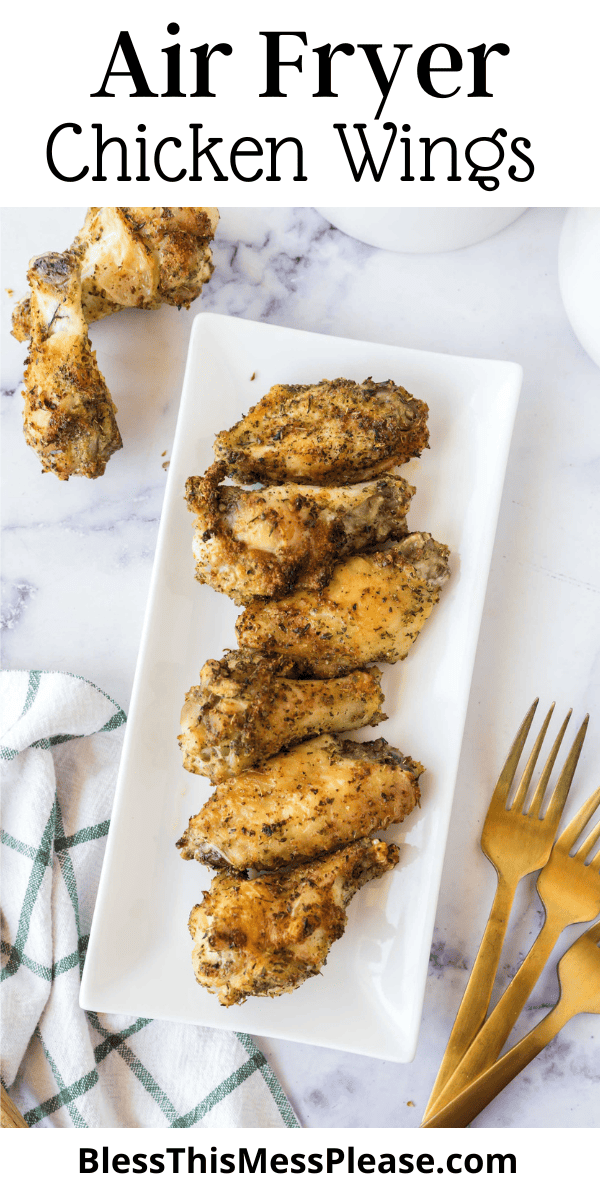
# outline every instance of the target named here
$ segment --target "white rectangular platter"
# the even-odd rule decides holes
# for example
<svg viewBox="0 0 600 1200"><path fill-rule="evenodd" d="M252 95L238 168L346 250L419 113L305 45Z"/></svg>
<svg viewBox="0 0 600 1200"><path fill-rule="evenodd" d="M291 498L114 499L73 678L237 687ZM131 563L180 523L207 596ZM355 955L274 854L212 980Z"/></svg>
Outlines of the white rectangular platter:
<svg viewBox="0 0 600 1200"><path fill-rule="evenodd" d="M521 375L516 364L463 358L337 338L205 313L194 324L109 837L79 1000L84 1008L183 1021L333 1047L400 1062L410 1061L416 1049L430 946L477 639ZM401 471L418 488L409 513L409 529L427 531L451 547L452 578L406 662L384 669L387 723L354 735L360 740L379 736L426 765L420 809L385 835L402 847L398 868L366 886L351 902L346 933L331 949L325 969L293 993L274 999L249 999L243 1007L224 1008L194 980L187 919L212 877L205 867L181 859L174 843L212 791L209 781L184 771L177 742L180 708L203 663L236 646L234 624L239 611L228 598L195 581L191 549L192 521L183 497L186 478L209 467L215 433L234 424L274 383L307 383L339 377L396 381L430 404L430 449Z"/></svg>

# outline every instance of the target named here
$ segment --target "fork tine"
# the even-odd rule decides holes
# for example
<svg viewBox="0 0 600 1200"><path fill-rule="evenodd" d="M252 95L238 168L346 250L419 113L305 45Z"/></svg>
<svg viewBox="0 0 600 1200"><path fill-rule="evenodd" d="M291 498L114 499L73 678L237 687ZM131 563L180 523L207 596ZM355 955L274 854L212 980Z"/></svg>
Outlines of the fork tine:
<svg viewBox="0 0 600 1200"><path fill-rule="evenodd" d="M585 860L591 851L600 836L600 822L598 822L582 844L577 852L574 856L577 860L585 862Z"/></svg>
<svg viewBox="0 0 600 1200"><path fill-rule="evenodd" d="M588 730L589 713L583 719L580 730L571 747L569 755L559 776L557 785L552 793L546 814L547 820L558 822L558 818L565 805L577 764L580 759L581 749Z"/></svg>
<svg viewBox="0 0 600 1200"><path fill-rule="evenodd" d="M596 825L589 836L582 844L579 850L574 857L579 860L585 862L585 860L600 836L600 822L596 824Z"/></svg>
<svg viewBox="0 0 600 1200"><path fill-rule="evenodd" d="M539 817L548 782L561 744L573 710L570 709L558 734L535 791L528 813L530 817ZM567 798L567 793L565 793L563 803L553 817L556 816L556 827Z"/></svg>
<svg viewBox="0 0 600 1200"><path fill-rule="evenodd" d="M553 703L544 721L528 760L517 790L514 800L510 807L513 813L518 813L522 812L533 773L555 705Z"/></svg>
<svg viewBox="0 0 600 1200"><path fill-rule="evenodd" d="M531 726L539 700L536 698L524 718L509 751L508 755L499 777L490 802L490 810L493 805L505 806L508 795L525 742Z"/></svg>
<svg viewBox="0 0 600 1200"><path fill-rule="evenodd" d="M567 852L571 850L577 839L583 831L588 821L597 809L600 802L600 787L591 795L571 821L557 840L556 845L559 848Z"/></svg>

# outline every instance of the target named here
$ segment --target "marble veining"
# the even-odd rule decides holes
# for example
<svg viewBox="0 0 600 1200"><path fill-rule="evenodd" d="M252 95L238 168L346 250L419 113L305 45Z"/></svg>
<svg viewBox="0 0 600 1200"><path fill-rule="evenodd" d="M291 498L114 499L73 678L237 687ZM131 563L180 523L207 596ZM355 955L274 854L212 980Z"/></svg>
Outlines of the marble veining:
<svg viewBox="0 0 600 1200"><path fill-rule="evenodd" d="M37 589L34 585L25 581L19 581L11 585L10 592L2 600L2 611L0 615L0 627L4 630L12 630L19 621L31 598L36 595Z"/></svg>
<svg viewBox="0 0 600 1200"><path fill-rule="evenodd" d="M23 290L27 261L33 254L66 246L81 222L84 209L30 209L2 213L3 265L2 295L3 541L2 610L4 666L68 670L91 679L126 708L129 701L192 320L201 309L348 337L476 356L511 359L524 366L524 383L498 523L432 947L419 1046L415 1062L402 1066L361 1056L264 1038L258 1040L306 1126L351 1127L418 1127L479 943L495 887L495 873L477 846L487 802L514 732L534 696L541 695L541 708L556 699L557 715L574 706L573 726L590 710L592 720L567 811L572 812L598 783L600 563L592 551L600 522L600 373L575 339L562 308L557 279L557 250L563 212L550 209L532 210L487 242L448 254L404 255L375 250L335 230L313 208L225 209L215 239L213 278L191 311L125 312L91 327L92 342L118 408L124 444L101 479L60 481L43 474L22 436L20 386L25 348L9 336L10 307ZM475 1127L600 1126L600 1018L580 1014L474 1123ZM496 999L533 942L544 914L532 879L519 889L494 991ZM518 1023L511 1044L542 1018L559 996L555 964L581 927L563 934Z"/></svg>
<svg viewBox="0 0 600 1200"><path fill-rule="evenodd" d="M432 943L429 962L428 975L434 975L437 979L441 978L448 967L468 972L473 963L469 964L462 952L450 946L443 939Z"/></svg>

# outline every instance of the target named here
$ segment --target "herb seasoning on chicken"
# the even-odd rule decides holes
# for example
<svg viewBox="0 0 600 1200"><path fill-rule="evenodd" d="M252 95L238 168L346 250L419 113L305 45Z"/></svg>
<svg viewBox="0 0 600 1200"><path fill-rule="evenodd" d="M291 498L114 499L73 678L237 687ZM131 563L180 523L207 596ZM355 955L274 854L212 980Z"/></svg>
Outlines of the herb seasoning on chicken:
<svg viewBox="0 0 600 1200"><path fill-rule="evenodd" d="M181 715L181 732L179 740L184 756L184 767L190 772L208 776L213 783L219 783L278 753L282 748L324 732L351 730L367 725L373 726L386 719L380 708L384 698L379 683L381 672L376 668L355 671L341 678L323 681L298 678L298 667L289 659L240 651L229 652L222 660L208 660L200 672L200 684L189 689Z"/></svg>
<svg viewBox="0 0 600 1200"><path fill-rule="evenodd" d="M82 311L80 271L77 259L70 251L62 254L48 254L32 261L28 274L31 290L31 342L24 378L24 430L27 443L38 453L44 471L51 471L64 481L74 474L95 478L103 474L109 458L122 444L115 417L115 408L90 343Z"/></svg>
<svg viewBox="0 0 600 1200"><path fill-rule="evenodd" d="M193 545L197 579L230 596L238 604L246 604L255 598L286 595L295 587L319 587L328 582L337 560L360 550L407 534L406 514L415 489L400 478L388 475L368 482L343 487L320 487L312 485L288 484L247 491L242 488L219 485L228 468L222 462L212 466L203 477L190 477L185 487L189 510L196 516Z"/></svg>
<svg viewBox="0 0 600 1200"><path fill-rule="evenodd" d="M355 483L376 477L420 454L428 446L427 405L390 380L378 383L368 379L361 384L341 378L312 385L275 385L232 429L219 433L214 446L215 458L227 463L227 474L241 483L264 482L268 483L303 482L325 485Z"/></svg>
<svg viewBox="0 0 600 1200"><path fill-rule="evenodd" d="M204 665L199 686L189 690L181 716L180 742L187 770L209 776L217 789L176 843L183 857L218 869L210 889L189 916L193 965L198 982L227 1006L254 996L276 996L290 991L321 970L331 945L345 929L347 903L359 886L393 868L399 857L398 847L370 838L408 816L419 802L422 765L380 740L360 743L335 735L382 720L379 661L393 663L405 657L439 598L448 570L449 549L426 533L407 534L406 515L415 489L390 471L428 446L427 405L391 381L357 383L340 377L313 385L276 385L234 427L219 434L214 444L215 462L204 475L187 479L186 500L195 518L194 553L197 579L246 607L235 624L240 649ZM237 484L262 484L249 491ZM227 475L237 486L224 486Z"/></svg>
<svg viewBox="0 0 600 1200"><path fill-rule="evenodd" d="M328 678L376 661L393 663L405 657L440 596L441 586L448 576L448 547L433 540L429 534L415 532L388 550L352 557L337 565L328 585L320 591L301 589L280 600L256 601L247 607L237 620L236 631L240 647L285 655L302 664L306 672L318 678Z"/></svg>
<svg viewBox="0 0 600 1200"><path fill-rule="evenodd" d="M229 866L238 871L250 869L267 870L313 859L404 819L420 801L419 779L425 768L387 744L383 738L373 742L359 743L325 734L269 759L260 767L248 770L235 779L219 784L212 798L190 822L187 830L177 844L184 858L198 860L217 867Z"/></svg>
<svg viewBox="0 0 600 1200"><path fill-rule="evenodd" d="M400 855L396 846L365 838L307 865L264 874L252 880L245 880L224 870L216 875L202 902L194 907L189 917L189 930L193 940L192 961L197 981L210 992L217 994L219 1003L225 1006L244 1003L250 996L276 996L292 991L310 977L320 973L333 942L342 936L347 922L346 908L355 893L368 881L380 877L395 866Z"/></svg>
<svg viewBox="0 0 600 1200"><path fill-rule="evenodd" d="M103 317L130 307L156 309L163 303L186 307L198 296L213 270L210 246L218 221L218 210L213 208L137 208L99 207L88 209L85 220L70 249L78 261L81 273L81 294L83 318L88 325ZM33 336L30 302L28 297L16 304L13 316L13 334L20 342Z"/></svg>
<svg viewBox="0 0 600 1200"><path fill-rule="evenodd" d="M113 404L87 335L89 323L127 307L155 309L163 303L187 307L197 297L212 272L210 243L218 220L217 209L183 208L89 208L84 225L68 251L40 256L32 261L28 275L32 293L14 309L12 333L20 341L30 339L30 353L26 364L24 420L26 439L42 459L43 469L66 481L73 473L93 478L103 474L110 455L122 446Z"/></svg>

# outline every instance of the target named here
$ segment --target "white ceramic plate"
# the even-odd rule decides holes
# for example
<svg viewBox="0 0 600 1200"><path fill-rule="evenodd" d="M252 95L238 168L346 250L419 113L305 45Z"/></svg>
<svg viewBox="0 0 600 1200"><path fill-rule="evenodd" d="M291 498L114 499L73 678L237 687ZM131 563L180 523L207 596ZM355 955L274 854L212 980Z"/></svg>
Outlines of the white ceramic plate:
<svg viewBox="0 0 600 1200"><path fill-rule="evenodd" d="M433 925L474 658L508 450L521 381L521 369L515 364L454 357L320 335L208 313L195 318L112 819L81 990L84 1008L184 1021L338 1048L402 1063L415 1054ZM426 530L452 547L452 578L406 662L385 669L383 683L389 722L356 735L360 740L380 736L426 765L421 808L386 835L402 847L397 869L367 886L351 901L346 935L333 946L322 974L291 994L274 999L249 999L243 1007L224 1008L195 982L187 917L209 882L209 870L181 859L174 843L212 790L208 781L183 771L177 739L181 703L206 659L235 646L234 623L239 611L230 600L195 582L191 550L192 520L183 498L185 479L209 467L215 433L237 421L275 382L309 382L341 376L362 380L370 375L376 380L393 379L430 404L431 449L402 471L418 488L409 515L409 528Z"/></svg>

